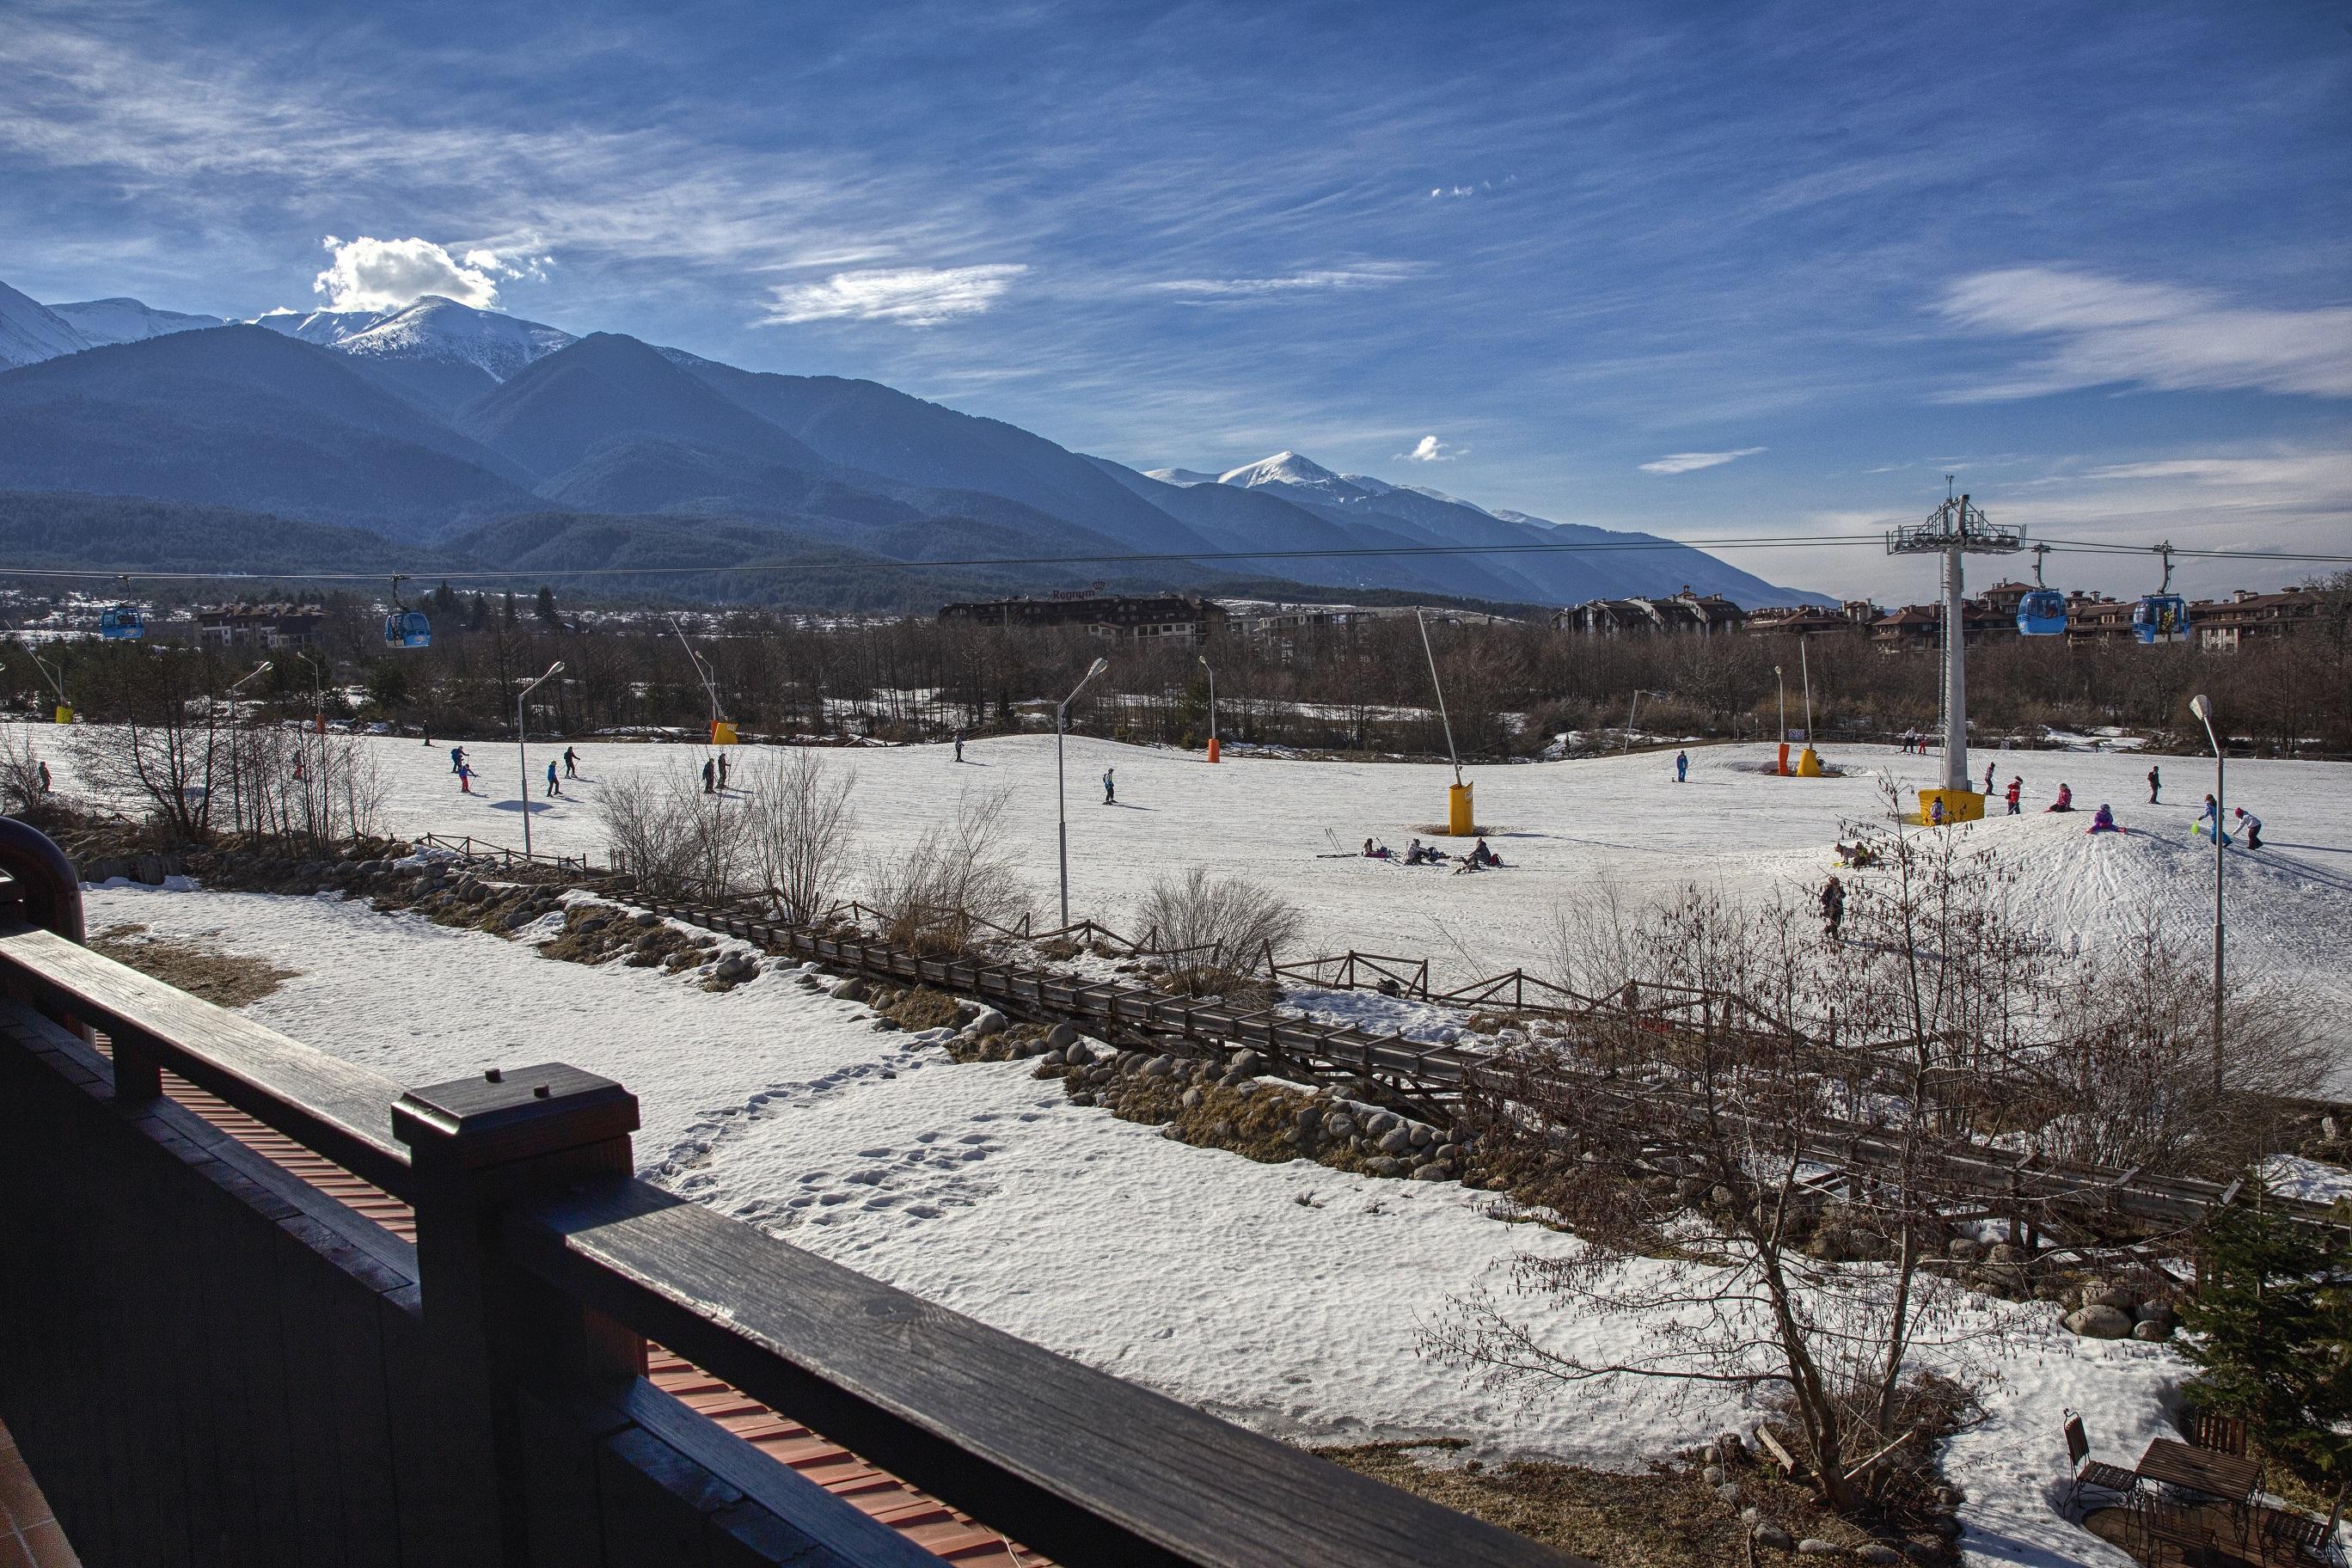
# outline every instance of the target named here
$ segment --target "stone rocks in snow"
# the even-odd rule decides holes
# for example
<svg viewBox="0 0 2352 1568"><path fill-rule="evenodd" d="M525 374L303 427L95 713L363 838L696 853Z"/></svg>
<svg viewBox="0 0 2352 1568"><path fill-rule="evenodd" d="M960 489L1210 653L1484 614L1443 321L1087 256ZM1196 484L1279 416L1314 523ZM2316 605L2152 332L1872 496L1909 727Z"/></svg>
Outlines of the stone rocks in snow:
<svg viewBox="0 0 2352 1568"><path fill-rule="evenodd" d="M1843 1548L1835 1543L1817 1538L1805 1538L1797 1542L1793 1550L1800 1555L1815 1556L1835 1556L1843 1555Z"/></svg>
<svg viewBox="0 0 2352 1568"><path fill-rule="evenodd" d="M1055 1023L1045 1036L1046 1047L1055 1049L1066 1049L1078 1040L1078 1032L1074 1025L1066 1021Z"/></svg>
<svg viewBox="0 0 2352 1568"><path fill-rule="evenodd" d="M2134 1327L2131 1318L2121 1310L2103 1304L2093 1304L2079 1309L2064 1317L2063 1326L2078 1336L2106 1340L2123 1339L2132 1333Z"/></svg>
<svg viewBox="0 0 2352 1568"><path fill-rule="evenodd" d="M833 999L854 1003L865 1002L871 992L864 978L852 976L842 981L833 987L830 994Z"/></svg>
<svg viewBox="0 0 2352 1568"><path fill-rule="evenodd" d="M978 1011L968 1026L968 1032L976 1037L988 1037L1003 1032L1009 1025L1004 1015L995 1009L983 1007Z"/></svg>

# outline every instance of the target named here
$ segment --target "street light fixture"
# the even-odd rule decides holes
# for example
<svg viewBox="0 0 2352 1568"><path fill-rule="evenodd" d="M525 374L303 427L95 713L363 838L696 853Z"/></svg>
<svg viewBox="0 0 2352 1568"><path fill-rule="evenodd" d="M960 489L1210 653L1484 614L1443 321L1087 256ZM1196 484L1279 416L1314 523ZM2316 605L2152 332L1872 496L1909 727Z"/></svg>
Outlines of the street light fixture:
<svg viewBox="0 0 2352 1568"><path fill-rule="evenodd" d="M2216 761L2216 781L2212 830L2214 851L2213 963L2213 1064L2216 1089L2221 1089L2222 1079L2224 946L2225 936L2223 899L2224 862L2224 756L2212 726L2212 707L2207 696L2200 694L2192 697L2190 710L2205 727Z"/></svg>
<svg viewBox="0 0 2352 1568"><path fill-rule="evenodd" d="M530 773L524 731L524 706L529 694L564 669L563 662L558 659L542 676L527 685L518 696L518 745L521 788L520 806L523 825L524 850L528 860L531 855L530 834L530 816L531 803Z"/></svg>
<svg viewBox="0 0 2352 1568"><path fill-rule="evenodd" d="M1066 929L1070 923L1066 792L1064 775L1064 738L1067 708L1091 681L1107 669L1107 658L1097 658L1071 694L1055 706L1056 766L1061 925Z"/></svg>
<svg viewBox="0 0 2352 1568"><path fill-rule="evenodd" d="M311 668L314 681L314 732L322 735L325 731L322 675L318 662L306 653L297 650L297 657Z"/></svg>
<svg viewBox="0 0 2352 1568"><path fill-rule="evenodd" d="M1210 729L1208 756L1210 763L1220 761L1217 725L1216 698L1213 668L1202 654L1196 658L1207 676L1209 686L1209 725Z"/></svg>
<svg viewBox="0 0 2352 1568"><path fill-rule="evenodd" d="M1629 716L1624 736L1621 747L1621 754L1628 754L1640 698L1644 695L1659 698L1670 695L1666 692L1634 689L1629 709Z"/></svg>

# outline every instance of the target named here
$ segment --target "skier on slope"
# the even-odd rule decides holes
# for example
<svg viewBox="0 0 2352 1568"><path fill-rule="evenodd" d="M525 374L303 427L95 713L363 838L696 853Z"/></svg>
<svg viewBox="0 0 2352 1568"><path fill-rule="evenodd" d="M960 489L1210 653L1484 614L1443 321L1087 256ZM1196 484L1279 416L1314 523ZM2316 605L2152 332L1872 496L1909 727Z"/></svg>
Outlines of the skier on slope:
<svg viewBox="0 0 2352 1568"><path fill-rule="evenodd" d="M2110 805L2103 804L2098 806L2093 822L2086 831L2093 835L2108 832L2119 832L2123 831L2116 821Z"/></svg>
<svg viewBox="0 0 2352 1568"><path fill-rule="evenodd" d="M2008 815L2021 815L2021 777L2013 775L2007 788L2005 796Z"/></svg>
<svg viewBox="0 0 2352 1568"><path fill-rule="evenodd" d="M456 770L456 773L460 782L461 793L471 795L470 780L474 775L474 771L469 765L461 762Z"/></svg>
<svg viewBox="0 0 2352 1568"><path fill-rule="evenodd" d="M562 755L564 776L568 778L576 778L576 751L568 744Z"/></svg>
<svg viewBox="0 0 2352 1568"><path fill-rule="evenodd" d="M961 729L953 732L954 762L961 764L963 761L964 735Z"/></svg>
<svg viewBox="0 0 2352 1568"><path fill-rule="evenodd" d="M714 761L707 759L702 767L701 772L703 793L709 794L716 793L716 768Z"/></svg>
<svg viewBox="0 0 2352 1568"><path fill-rule="evenodd" d="M1678 752L1675 765L1677 784L1686 782L1688 761L1686 752Z"/></svg>
<svg viewBox="0 0 2352 1568"><path fill-rule="evenodd" d="M454 745L450 748L449 754L451 766L450 771L455 774L461 773L465 765L465 748L461 745Z"/></svg>
<svg viewBox="0 0 2352 1568"><path fill-rule="evenodd" d="M2160 790L2160 775L2158 766L2152 765L2147 776L2149 790L2148 804L2158 804L2158 796Z"/></svg>
<svg viewBox="0 0 2352 1568"><path fill-rule="evenodd" d="M545 793L549 797L560 797L562 794L558 774L557 763L551 760L547 765Z"/></svg>
<svg viewBox="0 0 2352 1568"><path fill-rule="evenodd" d="M2234 808L2234 816L2244 832L2246 847L2251 850L2263 847L2261 841L2262 819L2241 806Z"/></svg>
<svg viewBox="0 0 2352 1568"><path fill-rule="evenodd" d="M1989 762L1985 777L1985 784L1982 793L1989 799L1994 795L1995 765Z"/></svg>
<svg viewBox="0 0 2352 1568"><path fill-rule="evenodd" d="M1105 790L1104 805L1116 805L1115 795L1114 769L1107 768L1102 780Z"/></svg>

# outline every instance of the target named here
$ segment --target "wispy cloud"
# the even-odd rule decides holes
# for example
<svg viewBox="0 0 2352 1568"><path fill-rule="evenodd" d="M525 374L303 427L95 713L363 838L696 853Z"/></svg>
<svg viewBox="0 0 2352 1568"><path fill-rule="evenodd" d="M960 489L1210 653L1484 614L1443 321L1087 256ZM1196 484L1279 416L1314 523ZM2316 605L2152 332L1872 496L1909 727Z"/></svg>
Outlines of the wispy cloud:
<svg viewBox="0 0 2352 1568"><path fill-rule="evenodd" d="M1692 452L1670 454L1651 462L1639 465L1640 471L1663 475L1675 475L1696 471L1727 464L1743 458L1760 454L1768 448L1760 447L1710 452Z"/></svg>
<svg viewBox="0 0 2352 1568"><path fill-rule="evenodd" d="M1962 403L2004 401L2099 385L2126 385L2155 390L2253 390L2326 396L2352 396L2352 307L2258 309L2231 304L2204 291L2061 268L2032 267L1983 271L1955 283L1937 306L1944 320L1961 331L1993 336L2041 338L2053 342L2053 351L2001 377L1950 390L1940 400Z"/></svg>
<svg viewBox="0 0 2352 1568"><path fill-rule="evenodd" d="M456 258L441 245L415 237L387 241L363 236L346 241L330 234L321 242L333 259L314 279L313 291L328 296L330 309L340 311L398 310L427 295L438 295L478 309L497 309L499 280L527 277L542 278L552 258L525 254L508 258L488 248L473 247Z"/></svg>
<svg viewBox="0 0 2352 1568"><path fill-rule="evenodd" d="M989 310L1026 268L1020 264L992 264L942 268L918 268L873 269L836 273L818 283L780 286L772 290L773 303L756 324L773 325L840 319L890 321L909 325L929 325Z"/></svg>
<svg viewBox="0 0 2352 1568"><path fill-rule="evenodd" d="M1323 290L1354 290L1392 284L1410 275L1410 268L1383 264L1359 268L1312 270L1272 277L1192 278L1160 281L1144 285L1148 291L1171 295L1190 302L1207 302L1244 300Z"/></svg>
<svg viewBox="0 0 2352 1568"><path fill-rule="evenodd" d="M1451 461L1467 454L1469 448L1444 441L1433 435L1423 435L1411 449L1395 455L1400 459L1425 463Z"/></svg>

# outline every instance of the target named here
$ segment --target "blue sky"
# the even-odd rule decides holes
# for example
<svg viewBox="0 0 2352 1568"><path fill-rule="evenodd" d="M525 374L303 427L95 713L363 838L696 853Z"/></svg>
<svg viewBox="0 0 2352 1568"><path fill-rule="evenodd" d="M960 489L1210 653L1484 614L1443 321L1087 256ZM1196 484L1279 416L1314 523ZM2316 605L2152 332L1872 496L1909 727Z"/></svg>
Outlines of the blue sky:
<svg viewBox="0 0 2352 1568"><path fill-rule="evenodd" d="M1290 447L1326 463L1558 519L1685 535L1847 531L1926 513L1953 470L1995 518L2057 537L2244 548L2346 549L2352 529L2352 15L2338 5L65 5L0 2L0 279L48 301L130 293L161 307L245 315L436 287L576 331L615 330L754 368L869 377L1139 466L1229 467ZM1774 580L1899 599L1930 596L1932 577L1865 551L1738 555ZM2148 563L2055 557L2053 580L2137 591ZM2195 590L2286 582L2302 570L2237 563L2184 568Z"/></svg>

